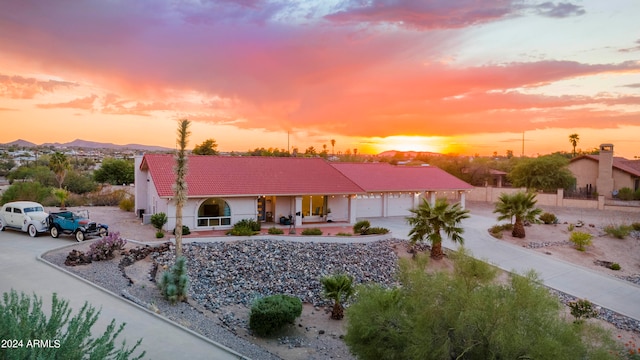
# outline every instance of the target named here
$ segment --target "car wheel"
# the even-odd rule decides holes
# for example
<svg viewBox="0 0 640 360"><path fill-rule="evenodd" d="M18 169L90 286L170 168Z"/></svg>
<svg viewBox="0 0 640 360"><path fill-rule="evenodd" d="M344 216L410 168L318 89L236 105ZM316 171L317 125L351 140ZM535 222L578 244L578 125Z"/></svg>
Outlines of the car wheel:
<svg viewBox="0 0 640 360"><path fill-rule="evenodd" d="M51 237L56 238L58 238L59 234L59 228L58 230L57 226L52 226L50 230L50 233Z"/></svg>
<svg viewBox="0 0 640 360"><path fill-rule="evenodd" d="M101 227L99 230L99 235L100 237L104 237L108 236L108 230L105 228Z"/></svg>
<svg viewBox="0 0 640 360"><path fill-rule="evenodd" d="M79 230L75 233L75 237L78 242L80 242L84 241L85 237L85 233L80 230Z"/></svg>
<svg viewBox="0 0 640 360"><path fill-rule="evenodd" d="M27 229L27 231L30 237L36 237L37 235L37 230L35 226L36 225L30 224Z"/></svg>

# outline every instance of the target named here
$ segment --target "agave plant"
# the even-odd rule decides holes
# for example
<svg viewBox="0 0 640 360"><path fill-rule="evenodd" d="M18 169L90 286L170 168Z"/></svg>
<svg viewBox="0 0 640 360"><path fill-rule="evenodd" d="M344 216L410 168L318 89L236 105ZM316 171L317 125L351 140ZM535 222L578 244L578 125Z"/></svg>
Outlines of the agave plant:
<svg viewBox="0 0 640 360"><path fill-rule="evenodd" d="M320 280L323 286L324 295L335 302L332 311L331 318L337 320L344 318L344 309L342 303L347 301L349 297L353 295L354 291L353 284L353 278L345 274L334 274L336 275L325 276Z"/></svg>

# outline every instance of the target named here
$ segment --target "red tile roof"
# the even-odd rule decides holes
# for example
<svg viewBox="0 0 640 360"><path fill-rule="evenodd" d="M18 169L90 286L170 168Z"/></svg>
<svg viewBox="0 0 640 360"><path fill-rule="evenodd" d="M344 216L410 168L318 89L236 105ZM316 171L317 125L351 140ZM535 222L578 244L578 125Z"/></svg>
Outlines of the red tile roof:
<svg viewBox="0 0 640 360"><path fill-rule="evenodd" d="M473 186L461 180L439 168L431 166L395 166L385 163L334 163L331 165L337 169L361 187L368 192L387 191L427 191L450 190L464 190L473 189Z"/></svg>
<svg viewBox="0 0 640 360"><path fill-rule="evenodd" d="M188 161L187 183L188 185L188 197L274 195L312 195L357 194L365 191L324 160L320 158L239 157L209 156L190 155ZM159 154L146 154L143 159L141 169L149 171L160 197L174 196L173 186L175 182L175 175L174 171L175 159L173 155Z"/></svg>
<svg viewBox="0 0 640 360"><path fill-rule="evenodd" d="M640 177L640 160L629 160L625 158L621 157L613 157L613 167L630 174L634 176ZM599 155L584 155L571 159L571 163L580 159L589 159L594 161L599 162Z"/></svg>

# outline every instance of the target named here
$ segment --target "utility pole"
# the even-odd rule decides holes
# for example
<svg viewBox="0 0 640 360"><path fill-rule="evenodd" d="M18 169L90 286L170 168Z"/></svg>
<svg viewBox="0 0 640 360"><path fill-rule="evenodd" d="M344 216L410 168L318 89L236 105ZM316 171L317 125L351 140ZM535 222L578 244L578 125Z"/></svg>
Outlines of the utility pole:
<svg viewBox="0 0 640 360"><path fill-rule="evenodd" d="M522 137L522 152L521 157L524 157L524 147L525 137L525 133L523 130Z"/></svg>

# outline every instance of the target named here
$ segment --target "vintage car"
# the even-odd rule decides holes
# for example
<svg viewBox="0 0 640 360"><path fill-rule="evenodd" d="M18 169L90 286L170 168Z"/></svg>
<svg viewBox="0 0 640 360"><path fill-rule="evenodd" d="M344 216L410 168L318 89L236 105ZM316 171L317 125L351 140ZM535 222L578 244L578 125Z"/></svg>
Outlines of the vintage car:
<svg viewBox="0 0 640 360"><path fill-rule="evenodd" d="M44 211L44 207L39 203L28 201L17 201L4 204L0 210L0 231L3 231L7 228L27 232L31 237L35 237L40 233L48 231L49 229L47 221L48 214Z"/></svg>
<svg viewBox="0 0 640 360"><path fill-rule="evenodd" d="M72 234L78 242L84 241L89 236L108 236L108 226L104 224L100 224L89 219L89 215L87 210L82 210L76 212L66 211L51 213L49 215L49 230L50 234L53 238L57 238L61 234Z"/></svg>

